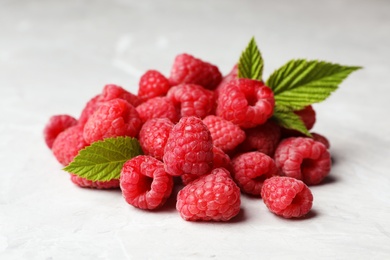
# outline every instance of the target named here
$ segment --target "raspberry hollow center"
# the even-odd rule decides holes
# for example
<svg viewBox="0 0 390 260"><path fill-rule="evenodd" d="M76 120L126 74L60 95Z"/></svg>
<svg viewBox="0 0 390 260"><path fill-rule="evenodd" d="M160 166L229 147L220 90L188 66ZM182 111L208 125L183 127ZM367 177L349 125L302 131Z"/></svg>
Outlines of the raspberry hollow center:
<svg viewBox="0 0 390 260"><path fill-rule="evenodd" d="M153 180L154 179L146 176L142 176L141 178L140 176L139 184L138 189L139 187L139 193L145 193L151 190L151 187Z"/></svg>
<svg viewBox="0 0 390 260"><path fill-rule="evenodd" d="M304 175L307 172L312 172L310 171L315 170L317 162L315 162L317 161L312 159L306 158L304 159L303 160L301 164L301 171Z"/></svg>

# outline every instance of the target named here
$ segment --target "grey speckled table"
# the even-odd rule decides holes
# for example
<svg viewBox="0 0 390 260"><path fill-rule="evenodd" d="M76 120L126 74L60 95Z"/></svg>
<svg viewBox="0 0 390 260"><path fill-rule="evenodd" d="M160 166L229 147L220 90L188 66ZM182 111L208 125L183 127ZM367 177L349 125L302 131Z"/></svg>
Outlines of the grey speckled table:
<svg viewBox="0 0 390 260"><path fill-rule="evenodd" d="M390 2L385 0L329 1L112 1L56 1L0 0L0 159L1 167L0 190L0 259L7 259L250 259L390 259L390 119L390 87ZM67 113L78 116L87 99L100 92L105 83L115 83L135 92L139 76L147 69L157 69L168 75L175 54L187 52L218 65L226 74L237 60L241 51L254 34L260 46L265 60L265 76L291 58L322 59L349 65L361 65L365 69L355 73L324 103L315 106L318 120L314 130L330 138L334 163L330 178L322 185L311 187L316 201L310 218L298 221L280 219L269 212L260 200L242 196L242 214L233 224L184 222L174 209L174 200L157 213L140 211L126 204L119 191L100 191L76 188L43 143L42 128L52 114Z"/></svg>

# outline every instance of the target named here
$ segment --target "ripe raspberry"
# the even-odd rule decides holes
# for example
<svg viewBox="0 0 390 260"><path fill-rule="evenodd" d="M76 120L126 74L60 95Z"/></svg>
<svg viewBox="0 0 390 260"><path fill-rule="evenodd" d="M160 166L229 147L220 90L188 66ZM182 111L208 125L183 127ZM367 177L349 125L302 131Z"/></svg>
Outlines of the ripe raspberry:
<svg viewBox="0 0 390 260"><path fill-rule="evenodd" d="M179 191L177 198L177 202L176 207L182 218L188 221L228 221L239 213L241 201L240 198L240 191L238 187L230 177L228 171L222 168L218 168L213 170L210 174L202 176L198 179L192 182Z"/></svg>
<svg viewBox="0 0 390 260"><path fill-rule="evenodd" d="M321 142L317 142L310 138L298 137L291 137L282 141L277 148L275 154L275 163L283 175L301 180L308 185L313 185L318 184L329 174L331 167L331 160L330 155L326 147Z"/></svg>
<svg viewBox="0 0 390 260"><path fill-rule="evenodd" d="M209 115L203 119L203 121L210 131L214 146L221 148L225 152L231 151L242 142L244 141L245 137L245 132L238 126L229 121L217 116Z"/></svg>
<svg viewBox="0 0 390 260"><path fill-rule="evenodd" d="M259 81L241 78L229 82L227 86L222 89L219 94L216 112L215 114L244 128L250 128L265 123L272 115L275 101L272 90Z"/></svg>
<svg viewBox="0 0 390 260"><path fill-rule="evenodd" d="M194 174L199 176L207 173L212 169L213 157L213 148L212 139L209 131L202 121L202 120L196 117L183 117L173 128L166 144L163 159L165 164L165 168L168 173L174 176L179 176L186 173Z"/></svg>
<svg viewBox="0 0 390 260"><path fill-rule="evenodd" d="M258 151L273 157L276 148L280 140L281 136L281 129L277 124L272 121L268 120L265 124L260 125L254 128L247 129L245 130L246 138L239 147L240 152Z"/></svg>
<svg viewBox="0 0 390 260"><path fill-rule="evenodd" d="M91 115L96 111L100 104L100 94L93 97L93 98L88 101L81 114L78 121L80 125L84 126L85 124L88 120Z"/></svg>
<svg viewBox="0 0 390 260"><path fill-rule="evenodd" d="M215 90L215 94L216 98L219 96L219 92L226 86L227 86L230 81L238 78L238 64L236 64L229 73L224 77L223 78L221 82L217 87Z"/></svg>
<svg viewBox="0 0 390 260"><path fill-rule="evenodd" d="M179 119L179 114L176 109L172 102L165 97L156 97L148 100L140 105L136 107L136 109L143 123L144 123L148 120L154 118L168 118L171 122L176 123Z"/></svg>
<svg viewBox="0 0 390 260"><path fill-rule="evenodd" d="M83 131L82 126L78 125L70 127L65 130L58 135L53 144L52 149L53 153L56 158L61 164L65 166L69 164L78 153L82 149L87 145L83 137Z"/></svg>
<svg viewBox="0 0 390 260"><path fill-rule="evenodd" d="M209 63L205 62L190 55L186 54L181 54L176 57L172 68L170 78L170 82L173 86L185 83L196 84L200 85L208 89L213 89L218 86L222 79L222 75L217 67Z"/></svg>
<svg viewBox="0 0 390 260"><path fill-rule="evenodd" d="M312 208L313 196L309 188L301 181L294 178L277 176L269 179L265 180L261 193L264 202L270 211L276 214L285 218L298 218L303 216L307 214L310 210Z"/></svg>
<svg viewBox="0 0 390 260"><path fill-rule="evenodd" d="M139 82L138 97L143 101L145 101L151 98L159 96L165 96L168 91L170 87L170 85L169 81L164 75L159 72L155 70L149 70L141 77Z"/></svg>
<svg viewBox="0 0 390 260"><path fill-rule="evenodd" d="M214 146L213 149L213 168L224 168L228 170L228 172L231 168L231 164L230 157L226 154L219 148ZM198 179L200 176L192 174L184 174L180 176L183 183L183 184L187 185L188 184L196 179Z"/></svg>
<svg viewBox="0 0 390 260"><path fill-rule="evenodd" d="M257 196L260 196L262 186L265 180L274 176L278 175L278 170L273 159L266 155L262 153L255 151L241 154L232 159L232 165L233 169L232 174L234 179L243 192Z"/></svg>
<svg viewBox="0 0 390 260"><path fill-rule="evenodd" d="M122 190L122 195L128 203L138 208L151 210L162 206L170 195L173 188L173 178L164 171L164 164L160 161L150 156L144 155L140 155L133 158L126 162L123 167L120 176L120 186Z"/></svg>
<svg viewBox="0 0 390 260"><path fill-rule="evenodd" d="M312 106L310 105L301 110L295 111L293 112L299 116L308 130L312 129L315 123L316 119L316 114ZM295 130L287 129L282 128L282 136L285 137L295 137L302 136L304 135L300 132Z"/></svg>
<svg viewBox="0 0 390 260"><path fill-rule="evenodd" d="M50 118L44 129L44 138L47 145L51 150L54 141L59 134L68 128L77 124L78 122L75 118L69 115L55 115Z"/></svg>
<svg viewBox="0 0 390 260"><path fill-rule="evenodd" d="M99 100L100 102L104 102L119 98L125 100L129 103L135 107L139 105L142 101L137 96L127 91L121 87L113 84L109 84L104 87L104 88L101 95Z"/></svg>
<svg viewBox="0 0 390 260"><path fill-rule="evenodd" d="M166 118L155 118L147 121L142 127L139 133L139 141L143 151L146 155L150 155L160 160L164 159L163 158L165 145L166 145L169 135L174 125L171 121Z"/></svg>
<svg viewBox="0 0 390 260"><path fill-rule="evenodd" d="M323 144L324 144L327 149L331 148L330 147L330 144L327 138L317 133L311 133L313 140L314 140Z"/></svg>
<svg viewBox="0 0 390 260"><path fill-rule="evenodd" d="M119 179L113 179L109 181L94 181L88 180L82 177L78 176L74 174L70 174L71 176L71 181L75 184L83 188L102 189L114 189L119 188Z"/></svg>
<svg viewBox="0 0 390 260"><path fill-rule="evenodd" d="M90 144L96 141L111 137L124 136L136 137L138 133L142 123L136 110L133 106L123 99L114 99L109 101L102 103L92 116L91 115L84 127L84 138L86 142Z"/></svg>
<svg viewBox="0 0 390 260"><path fill-rule="evenodd" d="M203 118L209 114L213 108L215 101L213 92L202 87L203 86L192 84L184 84L178 86L172 87L168 92L167 97L176 107L180 112L180 117L195 116Z"/></svg>

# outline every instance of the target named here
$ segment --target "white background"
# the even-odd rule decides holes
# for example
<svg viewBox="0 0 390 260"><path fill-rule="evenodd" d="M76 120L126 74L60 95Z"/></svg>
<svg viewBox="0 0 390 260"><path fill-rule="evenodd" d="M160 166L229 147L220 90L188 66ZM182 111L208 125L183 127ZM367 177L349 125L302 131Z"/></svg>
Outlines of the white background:
<svg viewBox="0 0 390 260"><path fill-rule="evenodd" d="M0 232L0 259L275 259L390 259L390 120L388 115L390 111L390 2L385 0L277 1L91 1L56 1L0 0ZM265 77L292 58L321 59L347 65L364 66L363 70L353 73L327 101L314 106L317 112L315 131L329 137L334 163L330 177L321 185L312 187L314 202L312 213L304 220L284 220L270 213L261 200L243 196L241 214L231 223L192 223L183 221L176 211L174 198L159 212L144 212L126 204L119 191L99 191L79 188L72 184L43 141L42 130L50 115L67 113L77 117L87 100L101 91L106 83L116 83L135 93L139 76L148 69L157 69L168 75L175 55L186 52L218 65L224 74L229 71L252 36L256 37L265 61Z"/></svg>

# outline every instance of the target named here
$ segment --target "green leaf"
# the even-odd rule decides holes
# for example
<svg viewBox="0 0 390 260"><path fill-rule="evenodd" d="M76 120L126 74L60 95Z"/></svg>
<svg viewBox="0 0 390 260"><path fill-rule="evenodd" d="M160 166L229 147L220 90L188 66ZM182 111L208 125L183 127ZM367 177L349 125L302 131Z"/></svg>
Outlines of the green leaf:
<svg viewBox="0 0 390 260"><path fill-rule="evenodd" d="M118 179L123 165L126 161L138 155L142 154L142 150L137 139L129 137L117 137L113 138L108 138L102 141L98 141L93 143L79 152L79 153L69 165L64 168L65 171L72 173L92 181L108 181L114 179Z"/></svg>
<svg viewBox="0 0 390 260"><path fill-rule="evenodd" d="M238 67L238 77L241 78L245 78L258 80L262 80L263 66L263 60L261 54L254 38L253 36L245 50L243 51L239 60Z"/></svg>
<svg viewBox="0 0 390 260"><path fill-rule="evenodd" d="M274 92L276 105L290 107L294 110L299 110L311 104L320 102L326 99L331 93L337 89L339 84L352 72L361 68L356 66L345 66L317 60L308 61L303 59L298 59L289 61L283 66L274 72L269 78L266 83Z"/></svg>
<svg viewBox="0 0 390 260"><path fill-rule="evenodd" d="M304 123L299 116L294 113L290 108L282 106L276 106L274 111L273 118L279 125L285 128L289 129L296 130L310 137L311 137L311 135L306 127Z"/></svg>

